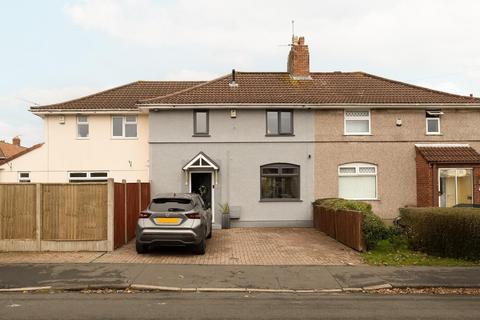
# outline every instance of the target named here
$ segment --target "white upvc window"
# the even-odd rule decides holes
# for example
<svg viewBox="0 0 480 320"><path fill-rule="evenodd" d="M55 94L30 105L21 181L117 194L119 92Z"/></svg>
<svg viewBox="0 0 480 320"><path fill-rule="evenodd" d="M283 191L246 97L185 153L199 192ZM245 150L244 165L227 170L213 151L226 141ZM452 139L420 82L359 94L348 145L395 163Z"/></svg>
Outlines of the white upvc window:
<svg viewBox="0 0 480 320"><path fill-rule="evenodd" d="M444 113L440 111L426 111L426 134L429 135L440 135L441 133L441 125L440 116Z"/></svg>
<svg viewBox="0 0 480 320"><path fill-rule="evenodd" d="M18 182L25 183L29 183L31 182L30 177L30 172L18 172Z"/></svg>
<svg viewBox="0 0 480 320"><path fill-rule="evenodd" d="M370 110L344 110L344 135L371 135L371 117Z"/></svg>
<svg viewBox="0 0 480 320"><path fill-rule="evenodd" d="M89 128L88 117L85 115L78 115L77 118L77 138L80 139L88 139L89 135Z"/></svg>
<svg viewBox="0 0 480 320"><path fill-rule="evenodd" d="M74 172L69 172L68 174L69 182L73 183L88 182L106 182L108 178L108 172L104 171L91 171L93 172L85 171L76 171Z"/></svg>
<svg viewBox="0 0 480 320"><path fill-rule="evenodd" d="M112 116L112 138L138 138L137 130L138 129L137 122L137 116Z"/></svg>
<svg viewBox="0 0 480 320"><path fill-rule="evenodd" d="M377 166L366 163L349 163L338 166L339 185L339 189L338 193L340 198L355 200L374 200L378 199L377 184Z"/></svg>

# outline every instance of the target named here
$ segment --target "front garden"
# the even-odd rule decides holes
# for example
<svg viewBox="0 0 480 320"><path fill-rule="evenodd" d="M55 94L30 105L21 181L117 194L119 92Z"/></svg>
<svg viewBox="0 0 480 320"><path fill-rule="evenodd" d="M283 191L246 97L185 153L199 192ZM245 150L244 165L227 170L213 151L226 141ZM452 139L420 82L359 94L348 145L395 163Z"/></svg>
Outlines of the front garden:
<svg viewBox="0 0 480 320"><path fill-rule="evenodd" d="M394 226L387 226L372 210L371 205L365 202L340 199L319 199L313 204L339 210L351 210L360 212L363 216L362 233L366 251L362 253L365 262L371 265L388 266L404 266L408 265L429 266L480 266L480 209L466 208L400 208L400 218Z"/></svg>

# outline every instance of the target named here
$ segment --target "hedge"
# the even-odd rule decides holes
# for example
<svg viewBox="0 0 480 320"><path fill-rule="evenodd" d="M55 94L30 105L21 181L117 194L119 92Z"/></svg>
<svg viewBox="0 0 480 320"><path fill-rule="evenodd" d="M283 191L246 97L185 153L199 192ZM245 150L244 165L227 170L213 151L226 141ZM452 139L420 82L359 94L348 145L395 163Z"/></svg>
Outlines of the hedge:
<svg viewBox="0 0 480 320"><path fill-rule="evenodd" d="M362 231L367 251L368 250L373 250L377 245L378 241L388 238L388 229L382 219L373 213L371 205L365 202L353 200L349 200L338 198L328 198L324 199L318 199L312 204L319 205L335 209L352 210L361 212L363 215L363 220Z"/></svg>
<svg viewBox="0 0 480 320"><path fill-rule="evenodd" d="M412 249L423 251L429 254L444 257L459 258L473 260L480 260L480 209L466 208L403 208L399 210L401 218L400 223L405 229L408 239L409 245Z"/></svg>

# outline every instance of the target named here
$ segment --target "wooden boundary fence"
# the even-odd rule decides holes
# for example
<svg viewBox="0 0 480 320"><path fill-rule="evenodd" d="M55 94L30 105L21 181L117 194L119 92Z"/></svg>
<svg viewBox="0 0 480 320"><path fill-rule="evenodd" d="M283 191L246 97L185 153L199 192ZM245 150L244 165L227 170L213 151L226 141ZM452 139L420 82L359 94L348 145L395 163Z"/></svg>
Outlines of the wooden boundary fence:
<svg viewBox="0 0 480 320"><path fill-rule="evenodd" d="M54 183L42 184L20 183L12 184L0 184L0 251L111 251L125 244L135 236L135 229L139 211L147 207L150 199L150 183L114 183L112 178L106 183L58 184Z"/></svg>
<svg viewBox="0 0 480 320"><path fill-rule="evenodd" d="M313 221L314 227L340 242L358 251L364 251L365 247L362 230L363 216L361 212L349 210L338 210L321 206L314 206L314 214Z"/></svg>

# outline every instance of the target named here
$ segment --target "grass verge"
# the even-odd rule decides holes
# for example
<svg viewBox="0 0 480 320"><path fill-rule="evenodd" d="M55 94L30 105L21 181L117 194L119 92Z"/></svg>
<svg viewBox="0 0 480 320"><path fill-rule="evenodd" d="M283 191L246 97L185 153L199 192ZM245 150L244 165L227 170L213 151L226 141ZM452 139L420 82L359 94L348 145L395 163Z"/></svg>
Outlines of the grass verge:
<svg viewBox="0 0 480 320"><path fill-rule="evenodd" d="M461 266L480 266L480 261L471 261L459 259L436 257L420 252L410 250L405 243L399 246L395 246L388 240L381 240L378 244L376 248L367 252L361 254L367 264L381 266Z"/></svg>

